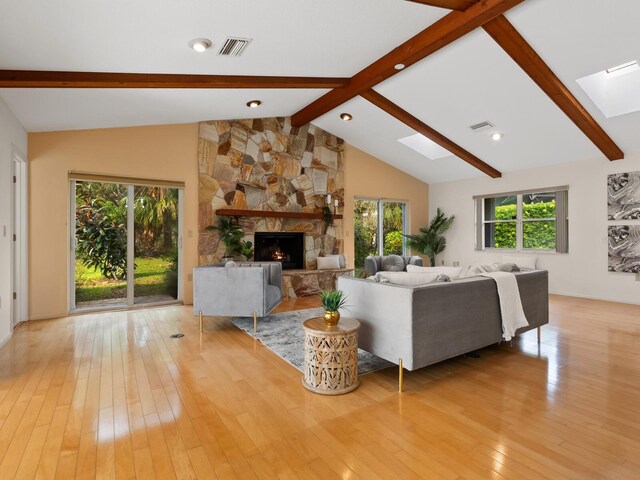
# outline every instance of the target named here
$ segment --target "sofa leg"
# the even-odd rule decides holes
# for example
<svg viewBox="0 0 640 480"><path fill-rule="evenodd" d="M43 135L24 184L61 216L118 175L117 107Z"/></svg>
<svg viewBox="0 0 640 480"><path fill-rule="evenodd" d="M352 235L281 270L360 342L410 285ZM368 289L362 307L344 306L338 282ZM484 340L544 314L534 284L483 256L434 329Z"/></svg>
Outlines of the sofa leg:
<svg viewBox="0 0 640 480"><path fill-rule="evenodd" d="M537 339L539 345L541 342L541 327L537 327Z"/></svg>
<svg viewBox="0 0 640 480"><path fill-rule="evenodd" d="M253 316L253 330L255 334L257 331L257 312L254 311Z"/></svg>
<svg viewBox="0 0 640 480"><path fill-rule="evenodd" d="M403 391L403 360L401 357L399 360L399 365L398 380L399 390L398 390L401 394Z"/></svg>
<svg viewBox="0 0 640 480"><path fill-rule="evenodd" d="M203 331L203 316L202 311L199 311L199 323L200 333L204 332Z"/></svg>

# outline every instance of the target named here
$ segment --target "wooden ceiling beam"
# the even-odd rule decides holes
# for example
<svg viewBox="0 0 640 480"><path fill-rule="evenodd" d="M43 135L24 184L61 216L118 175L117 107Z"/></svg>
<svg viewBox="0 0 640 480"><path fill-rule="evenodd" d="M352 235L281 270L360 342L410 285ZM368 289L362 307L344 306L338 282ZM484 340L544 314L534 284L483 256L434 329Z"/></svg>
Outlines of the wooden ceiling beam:
<svg viewBox="0 0 640 480"><path fill-rule="evenodd" d="M301 77L277 76L253 76L219 75L139 73L76 72L60 71L5 70L0 70L0 88L7 88L173 88L196 89L220 89L235 88L239 89L314 88L340 88L349 82L348 78Z"/></svg>
<svg viewBox="0 0 640 480"><path fill-rule="evenodd" d="M464 11L468 8L477 3L477 0L408 0L408 1L425 5L442 8L459 11Z"/></svg>
<svg viewBox="0 0 640 480"><path fill-rule="evenodd" d="M372 89L359 94L364 98L411 128L431 140L474 167L493 178L498 178L502 176L500 172L435 130L388 99Z"/></svg>
<svg viewBox="0 0 640 480"><path fill-rule="evenodd" d="M623 152L542 59L508 20L501 14L483 25L484 29L574 123L605 155L610 160L618 160L624 158Z"/></svg>
<svg viewBox="0 0 640 480"><path fill-rule="evenodd" d="M317 118L398 73L395 67L398 63L408 67L423 59L519 4L525 0L482 0L463 12L454 11L448 14L393 50L352 77L346 86L332 90L293 115L292 120L292 126L301 126Z"/></svg>

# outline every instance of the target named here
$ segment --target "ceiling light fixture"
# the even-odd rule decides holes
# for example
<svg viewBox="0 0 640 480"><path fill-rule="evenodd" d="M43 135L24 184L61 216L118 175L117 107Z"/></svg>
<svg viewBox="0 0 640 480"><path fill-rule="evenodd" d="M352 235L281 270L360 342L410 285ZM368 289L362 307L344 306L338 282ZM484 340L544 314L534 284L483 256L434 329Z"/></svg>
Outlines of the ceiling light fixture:
<svg viewBox="0 0 640 480"><path fill-rule="evenodd" d="M251 108L255 108L259 107L262 103L262 101L260 100L251 100L246 103L247 107Z"/></svg>
<svg viewBox="0 0 640 480"><path fill-rule="evenodd" d="M405 64L401 63L399 63L394 66L394 68L397 70L401 70L405 68Z"/></svg>
<svg viewBox="0 0 640 480"><path fill-rule="evenodd" d="M204 38L198 38L189 42L189 46L194 50L199 53L205 52L206 50L212 46L212 42L208 39Z"/></svg>
<svg viewBox="0 0 640 480"><path fill-rule="evenodd" d="M341 119L346 122L350 121L354 118L353 117L351 114L347 113L341 113L340 116Z"/></svg>
<svg viewBox="0 0 640 480"><path fill-rule="evenodd" d="M503 134L498 132L491 134L491 139L495 141L498 141L502 139L503 138Z"/></svg>

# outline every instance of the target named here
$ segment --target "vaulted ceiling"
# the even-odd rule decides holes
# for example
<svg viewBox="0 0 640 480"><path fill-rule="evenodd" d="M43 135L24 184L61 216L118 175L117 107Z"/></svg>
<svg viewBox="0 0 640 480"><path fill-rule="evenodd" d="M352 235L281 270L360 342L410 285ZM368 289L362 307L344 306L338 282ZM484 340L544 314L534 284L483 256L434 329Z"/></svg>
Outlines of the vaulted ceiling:
<svg viewBox="0 0 640 480"><path fill-rule="evenodd" d="M0 70L31 70L324 77L341 84L404 42L447 15L450 10L402 0L331 0L320 2L302 0L217 2L197 0L185 4L166 0L114 0L109 2L5 0L0 5ZM432 161L397 141L427 126L460 148L457 153L465 158L465 152L501 173L590 158L608 159L484 30L477 29L376 85L366 98L356 96L311 121L354 145L429 183L485 175L480 170L453 155ZM65 89L2 88L0 95L28 130L40 131L191 122L200 120L293 115L329 92L330 88L232 89ZM576 79L640 57L639 3L635 0L556 0L525 0L507 11L505 17L552 70L584 109L626 155L640 153L640 112L606 119L577 84ZM254 39L241 58L223 58L215 53L228 35ZM498 143L489 138L489 131L473 132L468 126L489 119L504 136ZM186 45L195 37L211 38L215 47L200 55ZM264 101L259 109L247 109L245 102L256 97ZM456 3L474 4L474 0L441 0L455 8ZM349 112L355 118L347 123L339 119L340 112ZM389 113L389 104L396 108L396 116Z"/></svg>

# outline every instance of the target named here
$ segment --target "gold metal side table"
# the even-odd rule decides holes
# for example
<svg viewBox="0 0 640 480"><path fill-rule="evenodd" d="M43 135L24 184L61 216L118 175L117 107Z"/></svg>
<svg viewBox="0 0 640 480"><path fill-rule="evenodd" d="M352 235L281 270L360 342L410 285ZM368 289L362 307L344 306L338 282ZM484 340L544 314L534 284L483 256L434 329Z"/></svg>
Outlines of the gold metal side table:
<svg viewBox="0 0 640 480"><path fill-rule="evenodd" d="M337 326L327 326L321 316L307 320L302 324L305 331L305 364L302 382L305 388L316 393L328 395L337 395L349 392L358 387L358 331L360 327L358 320L343 316Z"/></svg>

